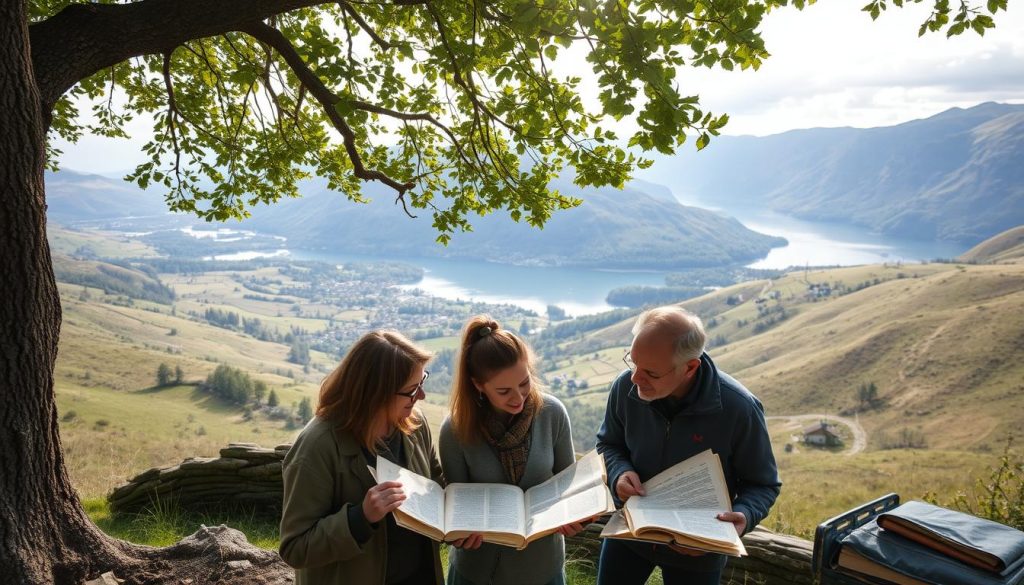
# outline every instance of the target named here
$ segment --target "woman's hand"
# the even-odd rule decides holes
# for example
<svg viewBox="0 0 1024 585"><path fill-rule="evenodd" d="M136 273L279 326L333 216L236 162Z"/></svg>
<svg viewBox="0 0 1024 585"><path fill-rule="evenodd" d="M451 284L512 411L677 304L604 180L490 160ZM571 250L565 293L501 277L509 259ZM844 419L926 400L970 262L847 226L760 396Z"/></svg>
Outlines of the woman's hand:
<svg viewBox="0 0 1024 585"><path fill-rule="evenodd" d="M599 516L594 517L565 525L558 528L557 533L561 534L566 537L570 537L574 536L585 529L587 525L588 525L595 521Z"/></svg>
<svg viewBox="0 0 1024 585"><path fill-rule="evenodd" d="M362 503L362 509L367 522L374 523L378 522L389 513L399 507L406 497L401 488L401 483L393 481L388 481L376 485L368 490Z"/></svg>
<svg viewBox="0 0 1024 585"><path fill-rule="evenodd" d="M482 533L473 533L462 539L458 539L450 543L452 546L466 550L473 550L479 548L483 542Z"/></svg>

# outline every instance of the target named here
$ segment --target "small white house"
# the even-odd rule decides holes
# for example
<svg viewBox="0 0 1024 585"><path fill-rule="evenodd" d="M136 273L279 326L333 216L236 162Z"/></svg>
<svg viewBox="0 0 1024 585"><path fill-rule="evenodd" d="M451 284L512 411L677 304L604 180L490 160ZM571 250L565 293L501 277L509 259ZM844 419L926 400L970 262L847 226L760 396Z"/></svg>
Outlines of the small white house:
<svg viewBox="0 0 1024 585"><path fill-rule="evenodd" d="M803 441L808 444L824 446L838 446L843 444L842 440L829 423L825 421L822 421L803 430Z"/></svg>

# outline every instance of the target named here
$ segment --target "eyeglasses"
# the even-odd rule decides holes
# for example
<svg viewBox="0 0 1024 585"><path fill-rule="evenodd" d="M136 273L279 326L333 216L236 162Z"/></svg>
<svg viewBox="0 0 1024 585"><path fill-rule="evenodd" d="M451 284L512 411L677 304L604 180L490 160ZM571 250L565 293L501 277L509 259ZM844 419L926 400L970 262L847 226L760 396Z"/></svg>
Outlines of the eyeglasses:
<svg viewBox="0 0 1024 585"><path fill-rule="evenodd" d="M622 359L629 370L634 374L637 370L637 365L634 363L629 350L624 355ZM657 380L673 372L677 366L673 366L673 368L661 374L655 374L648 370L643 370L643 374L652 380Z"/></svg>
<svg viewBox="0 0 1024 585"><path fill-rule="evenodd" d="M396 391L396 395L407 398L414 401L420 393L425 391L423 387L425 382L429 376L429 371L425 370L423 376L420 382L416 384L412 390L404 392L400 391Z"/></svg>

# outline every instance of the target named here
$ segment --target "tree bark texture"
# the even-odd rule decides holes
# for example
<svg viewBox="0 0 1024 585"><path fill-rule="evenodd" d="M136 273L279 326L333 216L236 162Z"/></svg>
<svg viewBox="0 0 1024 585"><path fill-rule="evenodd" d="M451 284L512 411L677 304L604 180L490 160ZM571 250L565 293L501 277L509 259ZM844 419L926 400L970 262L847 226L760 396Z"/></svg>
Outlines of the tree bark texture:
<svg viewBox="0 0 1024 585"><path fill-rule="evenodd" d="M44 193L45 131L42 111L32 69L24 0L0 2L0 251L0 280L3 300L0 304L0 512L0 576L18 583L77 582L84 574L82 553L89 551L103 557L105 538L86 518L68 478L61 450L53 388L53 374L61 316L61 311L46 236L46 210Z"/></svg>
<svg viewBox="0 0 1024 585"><path fill-rule="evenodd" d="M328 3L328 0L144 0L125 4L72 4L57 14L30 27L32 55L45 116L60 97L80 81L103 69L137 56L167 53L185 42L249 28L271 16L299 8Z"/></svg>
<svg viewBox="0 0 1024 585"><path fill-rule="evenodd" d="M87 517L67 475L60 438L53 379L61 320L61 306L46 235L46 210L44 180L46 131L55 97L40 92L25 0L0 0L0 583L76 585L109 571L129 584L154 583L179 583L183 577L196 582L287 583L293 574L276 553L255 548L238 531L204 529L175 546L163 549L133 545L106 536ZM69 79L67 71L82 71L81 62L71 57L57 76L51 69L48 79ZM74 31L64 29L70 39ZM59 31L50 40L57 42Z"/></svg>

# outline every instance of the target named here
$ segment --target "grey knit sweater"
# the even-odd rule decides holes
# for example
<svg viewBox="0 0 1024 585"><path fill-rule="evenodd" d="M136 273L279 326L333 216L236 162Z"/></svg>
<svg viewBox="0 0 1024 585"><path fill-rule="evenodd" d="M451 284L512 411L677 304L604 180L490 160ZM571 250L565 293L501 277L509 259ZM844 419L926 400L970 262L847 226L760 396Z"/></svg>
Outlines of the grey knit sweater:
<svg viewBox="0 0 1024 585"><path fill-rule="evenodd" d="M477 585L541 585L549 582L562 571L564 563L564 538L557 533L535 541L521 552L509 547L485 543L477 550L449 549L450 569ZM543 395L544 404L532 423L531 446L523 476L518 485L524 491L549 479L575 461L569 418L563 404L553 396ZM470 482L475 483L507 483L505 474L496 453L484 440L467 446L458 442L449 418L442 425L439 441L441 463L448 483Z"/></svg>

